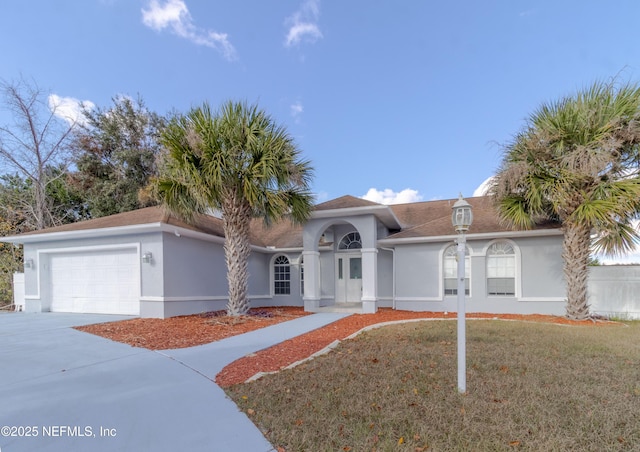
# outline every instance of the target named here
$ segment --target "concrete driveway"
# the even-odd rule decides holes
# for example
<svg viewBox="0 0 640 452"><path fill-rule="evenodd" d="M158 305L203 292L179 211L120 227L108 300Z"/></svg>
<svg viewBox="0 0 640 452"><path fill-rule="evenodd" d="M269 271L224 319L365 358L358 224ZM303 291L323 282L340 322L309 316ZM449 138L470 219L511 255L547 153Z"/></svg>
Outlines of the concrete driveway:
<svg viewBox="0 0 640 452"><path fill-rule="evenodd" d="M151 351L122 344L75 330L72 326L124 319L129 317L84 314L39 313L0 313L0 452L42 451L271 451L272 447L262 434L213 381L216 373L235 359L328 324L349 314L331 313L314 314L213 343L186 349L162 351Z"/></svg>

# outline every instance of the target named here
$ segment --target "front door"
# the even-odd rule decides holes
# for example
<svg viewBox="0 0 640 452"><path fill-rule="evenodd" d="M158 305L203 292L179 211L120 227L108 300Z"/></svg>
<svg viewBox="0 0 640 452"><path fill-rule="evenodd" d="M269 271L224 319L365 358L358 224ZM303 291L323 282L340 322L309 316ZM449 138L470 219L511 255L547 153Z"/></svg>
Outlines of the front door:
<svg viewBox="0 0 640 452"><path fill-rule="evenodd" d="M343 253L336 255L336 273L337 277L336 294L336 302L344 303L347 302L360 302L362 294L362 259L360 253L354 254L350 254Z"/></svg>

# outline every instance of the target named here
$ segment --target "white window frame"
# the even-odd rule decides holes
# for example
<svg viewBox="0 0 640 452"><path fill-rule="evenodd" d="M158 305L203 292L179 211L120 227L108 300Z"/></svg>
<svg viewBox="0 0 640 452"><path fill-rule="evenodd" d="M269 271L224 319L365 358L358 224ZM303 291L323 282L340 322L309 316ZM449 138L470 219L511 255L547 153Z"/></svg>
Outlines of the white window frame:
<svg viewBox="0 0 640 452"><path fill-rule="evenodd" d="M510 298L514 297L518 298L520 295L520 251L518 246L512 240L500 239L488 243L484 251L485 257L485 277L486 297ZM490 285L489 280L494 278L513 279L513 293L490 293ZM512 259L512 265L500 270L501 276L491 276L490 264L493 259L503 260ZM492 254L492 250L497 246L509 246L512 251L511 255L502 253Z"/></svg>
<svg viewBox="0 0 640 452"><path fill-rule="evenodd" d="M272 259L271 266L271 291L273 296L287 296L291 295L291 260L286 254L277 254ZM283 288L276 289L276 283L287 283L286 288L286 292L280 292ZM276 267L285 267L289 270L285 272L280 272L276 271ZM280 258L286 259L287 263L277 263ZM281 279L280 276L284 276Z"/></svg>
<svg viewBox="0 0 640 452"><path fill-rule="evenodd" d="M457 296L457 244L454 243L447 246L443 249L441 263L442 275L441 282L444 296ZM471 250L467 245L465 248L465 296L471 296ZM452 261L456 263L453 269L454 275L448 277L446 263ZM448 289L452 292L447 293L447 287L446 280L455 280L455 289ZM451 254L451 250L453 250L453 254Z"/></svg>
<svg viewBox="0 0 640 452"><path fill-rule="evenodd" d="M360 233L357 231L353 231L344 235L338 243L338 251L349 251L358 250L362 249L362 241ZM351 247L353 243L357 246Z"/></svg>

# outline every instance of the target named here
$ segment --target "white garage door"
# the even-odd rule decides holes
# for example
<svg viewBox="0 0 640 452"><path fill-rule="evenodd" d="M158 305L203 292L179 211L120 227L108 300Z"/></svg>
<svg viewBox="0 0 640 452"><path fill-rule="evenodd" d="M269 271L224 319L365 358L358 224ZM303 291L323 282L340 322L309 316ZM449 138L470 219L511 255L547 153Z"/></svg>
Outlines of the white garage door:
<svg viewBox="0 0 640 452"><path fill-rule="evenodd" d="M51 311L58 312L94 313L138 315L140 311L139 302L139 271L137 249L131 249L104 250L54 254L50 255L51 283L51 294L52 298Z"/></svg>

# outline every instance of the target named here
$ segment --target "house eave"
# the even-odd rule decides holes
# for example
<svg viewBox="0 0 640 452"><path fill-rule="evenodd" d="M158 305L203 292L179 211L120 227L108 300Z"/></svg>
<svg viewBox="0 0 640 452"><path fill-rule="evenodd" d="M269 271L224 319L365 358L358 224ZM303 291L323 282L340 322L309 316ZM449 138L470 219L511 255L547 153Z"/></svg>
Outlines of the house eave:
<svg viewBox="0 0 640 452"><path fill-rule="evenodd" d="M0 242L19 244L25 244L60 241L111 237L135 234L139 234L159 232L164 232L171 233L179 237L184 236L217 243L224 243L224 238L198 231L161 222L134 225L120 226L105 228L80 230L43 233L0 237Z"/></svg>
<svg viewBox="0 0 640 452"><path fill-rule="evenodd" d="M502 238L522 238L552 236L560 236L564 234L561 229L541 229L537 230L517 231L509 231L465 234L467 240L499 239ZM459 235L456 234L440 236L428 236L404 238L392 238L378 239L378 246L388 246L419 243L430 243L455 241Z"/></svg>
<svg viewBox="0 0 640 452"><path fill-rule="evenodd" d="M270 246L264 247L255 245L257 246L252 246L253 250L265 253L275 254L280 253L301 253L305 250L302 246L296 247L286 247L278 248L280 247ZM327 246L318 246L318 251L332 251L333 247L331 245Z"/></svg>

